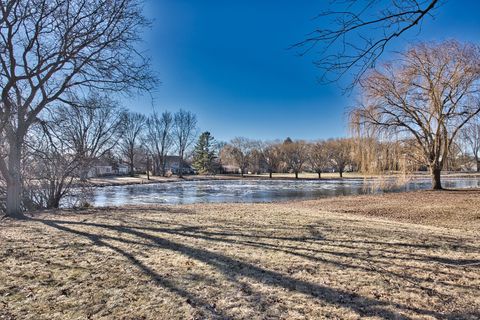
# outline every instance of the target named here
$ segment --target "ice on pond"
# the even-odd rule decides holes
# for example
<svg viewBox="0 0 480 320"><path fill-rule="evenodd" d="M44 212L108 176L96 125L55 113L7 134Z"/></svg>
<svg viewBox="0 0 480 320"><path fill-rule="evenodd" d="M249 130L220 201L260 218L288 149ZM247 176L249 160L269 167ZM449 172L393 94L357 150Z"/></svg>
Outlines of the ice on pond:
<svg viewBox="0 0 480 320"><path fill-rule="evenodd" d="M389 192L396 192L429 189L431 185L430 179L422 178L400 183L392 179L381 180L371 179L315 180L234 180L206 180L119 186L100 187L95 189L89 201L95 206L115 206L131 204L178 204L232 202L270 202L305 199L312 199L342 195L350 195ZM471 188L480 186L480 178L444 178L443 185L447 188Z"/></svg>

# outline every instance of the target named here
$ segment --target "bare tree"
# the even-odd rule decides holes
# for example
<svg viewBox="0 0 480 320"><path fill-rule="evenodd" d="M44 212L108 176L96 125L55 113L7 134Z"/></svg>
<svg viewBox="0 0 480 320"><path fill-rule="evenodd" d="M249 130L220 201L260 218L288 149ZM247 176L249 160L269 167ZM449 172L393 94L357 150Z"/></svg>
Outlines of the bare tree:
<svg viewBox="0 0 480 320"><path fill-rule="evenodd" d="M318 15L315 19L320 19L324 25L333 26L329 29L320 28L310 33L307 38L291 46L298 49L301 55L306 54L314 49L319 55L314 64L322 71L321 80L326 82L339 80L347 71L352 70L354 74L353 84L357 84L364 73L370 68L374 67L378 59L392 41L411 30L418 28L427 16L434 16L442 1L436 0L407 0L403 1L351 0L344 1L336 0L330 2L330 8Z"/></svg>
<svg viewBox="0 0 480 320"><path fill-rule="evenodd" d="M135 171L145 172L146 176L147 176L147 180L150 180L151 158L151 154L149 150L145 146L145 140L144 132L142 132L139 141L133 151L134 161L134 165Z"/></svg>
<svg viewBox="0 0 480 320"><path fill-rule="evenodd" d="M480 173L480 123L478 117L475 117L470 123L466 124L461 133L461 139L465 142L474 158L476 166L476 171Z"/></svg>
<svg viewBox="0 0 480 320"><path fill-rule="evenodd" d="M284 158L288 168L294 172L296 180L298 179L298 175L302 170L304 165L308 158L308 148L306 142L301 140L295 141L285 141L282 146Z"/></svg>
<svg viewBox="0 0 480 320"><path fill-rule="evenodd" d="M253 151L255 142L254 141L244 137L236 137L229 142L221 153L223 157L222 161L225 163L231 163L239 167L242 178L243 177L249 165L252 152Z"/></svg>
<svg viewBox="0 0 480 320"><path fill-rule="evenodd" d="M453 140L450 146L448 154L444 164L444 169L448 171L461 171L462 167L468 164L470 159L466 157L463 149L461 143L460 135L457 135L457 138Z"/></svg>
<svg viewBox="0 0 480 320"><path fill-rule="evenodd" d="M277 142L266 142L262 144L261 151L262 156L264 160L265 165L270 178L272 178L272 174L278 170L282 161L283 157L283 152L281 144Z"/></svg>
<svg viewBox="0 0 480 320"><path fill-rule="evenodd" d="M173 116L169 111L165 111L160 115L154 110L152 115L147 120L147 134L148 142L147 144L154 156L154 162L155 172L160 171L163 177L166 173L166 158L173 144L172 133L174 122Z"/></svg>
<svg viewBox="0 0 480 320"><path fill-rule="evenodd" d="M148 72L148 61L141 56L134 46L147 22L142 13L141 0L67 0L61 1L39 0L0 1L0 128L4 131L8 146L8 156L0 159L0 169L7 185L7 215L14 217L22 217L21 200L22 189L21 162L24 140L30 126L37 121L43 110L48 107L54 107L53 102L67 99L66 92L82 88L87 90L93 88L122 92L135 88L150 89L153 78Z"/></svg>
<svg viewBox="0 0 480 320"><path fill-rule="evenodd" d="M146 118L143 114L130 112L125 112L122 116L122 137L120 143L120 149L126 160L126 161L130 168L130 174L133 178L135 172L136 156L143 152L139 152L141 146L140 144L144 127L145 129Z"/></svg>
<svg viewBox="0 0 480 320"><path fill-rule="evenodd" d="M26 138L26 142L22 174L28 179L24 182L23 199L23 207L27 209L58 208L62 199L70 192L74 182L78 175L78 171L79 167L82 163L78 157L78 155L73 152L68 143L54 135L52 133L60 124L56 122L49 127L47 131L45 126L34 126Z"/></svg>
<svg viewBox="0 0 480 320"><path fill-rule="evenodd" d="M424 161L431 171L433 189L442 189L441 180L441 172L448 155L449 149L460 130L467 122L480 112L479 94L480 90L480 47L472 44L464 44L454 41L450 41L437 44L429 44L423 43L413 47L394 62L384 66L381 71L374 71L362 80L361 85L364 92L364 103L352 110L352 121L358 125L367 125L374 126L386 132L400 134L414 138L423 152Z"/></svg>
<svg viewBox="0 0 480 320"><path fill-rule="evenodd" d="M258 140L250 140L251 146L251 150L249 158L249 162L248 171L253 173L256 174L261 174L261 173L266 171L266 166L262 151L262 141Z"/></svg>
<svg viewBox="0 0 480 320"><path fill-rule="evenodd" d="M80 179L86 182L88 172L93 161L98 159L115 147L121 135L122 127L122 113L116 106L116 102L106 97L97 95L93 95L85 99L75 101L73 105L61 107L57 110L53 120L56 124L54 130L50 130L51 134L55 135L66 143L74 153L79 162Z"/></svg>
<svg viewBox="0 0 480 320"><path fill-rule="evenodd" d="M197 134L197 120L196 115L191 112L187 111L181 109L174 114L174 122L173 131L174 143L176 144L179 156L179 178L183 177L183 164L186 150L191 146L195 139Z"/></svg>
<svg viewBox="0 0 480 320"><path fill-rule="evenodd" d="M308 145L308 161L310 165L312 170L318 174L318 178L321 179L321 174L328 166L331 160L329 150L326 145L324 141L318 141Z"/></svg>
<svg viewBox="0 0 480 320"><path fill-rule="evenodd" d="M330 158L330 162L339 173L339 175L342 179L346 166L351 162L351 140L343 138L345 139L331 139L327 141L325 146L328 152Z"/></svg>

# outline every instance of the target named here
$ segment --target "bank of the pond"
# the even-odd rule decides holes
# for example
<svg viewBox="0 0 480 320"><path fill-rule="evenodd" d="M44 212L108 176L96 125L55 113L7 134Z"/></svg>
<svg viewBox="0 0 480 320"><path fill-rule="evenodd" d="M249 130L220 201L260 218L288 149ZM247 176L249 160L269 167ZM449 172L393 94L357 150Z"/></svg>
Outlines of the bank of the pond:
<svg viewBox="0 0 480 320"><path fill-rule="evenodd" d="M91 178L88 181L88 185L92 187L124 186L131 185L137 185L165 183L192 181L201 181L238 180L243 181L254 180L277 181L315 181L319 180L324 181L336 181L346 179L374 179L382 177L401 177L401 174L395 175L380 176L378 175L363 175L356 173L345 173L344 177L340 178L337 173L324 173L320 179L319 179L317 175L312 173L301 173L297 180L293 174L276 174L271 178L266 174L246 174L242 176L238 174L197 175L186 175L181 178L177 176L161 177L163 176L152 176L148 177L144 174L133 176L135 177L125 176L110 176Z"/></svg>
<svg viewBox="0 0 480 320"><path fill-rule="evenodd" d="M337 319L382 318L439 319L476 319L480 317L480 277L478 272L480 260L480 190L463 191L421 192L361 196L265 204L206 204L110 208L36 213L27 221L1 220L0 240L0 318L13 319L249 319L277 318L282 319L320 319L328 317Z"/></svg>
<svg viewBox="0 0 480 320"><path fill-rule="evenodd" d="M268 174L245 174L243 177L239 174L194 175L186 175L180 179L178 176L163 177L159 176L152 176L148 177L144 174L137 175L133 177L127 176L110 176L91 178L88 180L88 184L93 187L117 186L136 185L177 182L186 181L205 181L228 180L243 180L290 181L339 181L347 179L361 180L390 179L416 179L429 178L429 174L425 172L410 173L406 176L400 172L385 174L365 174L354 172L348 172L344 173L342 178L336 173L322 173L320 180L316 173L304 173L300 174L296 180L294 174L286 173L275 173L271 179ZM442 178L476 178L480 177L480 173L473 172L469 173L449 172L444 172Z"/></svg>

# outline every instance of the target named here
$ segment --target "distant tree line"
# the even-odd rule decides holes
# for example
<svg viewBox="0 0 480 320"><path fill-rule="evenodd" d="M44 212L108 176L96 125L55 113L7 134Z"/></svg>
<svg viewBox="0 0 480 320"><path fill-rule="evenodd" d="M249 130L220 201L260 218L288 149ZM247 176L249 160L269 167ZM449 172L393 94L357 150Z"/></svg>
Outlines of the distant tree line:
<svg viewBox="0 0 480 320"><path fill-rule="evenodd" d="M309 142L304 140L294 140L287 138L283 142L277 141L266 141L254 140L242 137L236 137L223 147L220 153L220 157L223 164L234 168L232 169L239 172L242 176L248 172L259 174L264 173L268 173L271 179L273 173L293 173L296 179L299 177L299 173L306 171L317 173L320 180L322 172L338 172L340 178L346 170L352 171L357 169L355 160L354 149L354 141L349 138L343 138Z"/></svg>
<svg viewBox="0 0 480 320"><path fill-rule="evenodd" d="M336 173L342 178L345 171L369 174L402 173L409 174L416 171L425 171L429 169L429 164L425 161L423 151L415 140L410 138L388 137L379 138L377 134L370 137L356 133L352 133L352 137L313 141L295 140L288 138L283 141L263 141L239 137L233 139L220 150L219 156L223 172L237 173L243 176L248 173L257 174L268 174L271 179L274 173L291 173L297 178L301 172L316 173L321 180L323 173ZM445 161L445 169L452 171L480 171L480 165L478 161L480 145L480 118L475 118L463 129L461 134L453 141Z"/></svg>

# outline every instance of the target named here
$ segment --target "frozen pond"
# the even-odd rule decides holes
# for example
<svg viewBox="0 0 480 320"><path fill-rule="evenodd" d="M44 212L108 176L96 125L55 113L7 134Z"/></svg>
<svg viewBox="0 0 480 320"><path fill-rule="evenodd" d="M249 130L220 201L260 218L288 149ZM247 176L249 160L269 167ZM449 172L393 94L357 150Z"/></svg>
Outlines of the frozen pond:
<svg viewBox="0 0 480 320"><path fill-rule="evenodd" d="M349 195L429 189L432 185L429 178L416 179L402 184L392 179L382 180L369 180L355 179L333 180L253 180L249 179L239 180L211 180L189 181L121 186L113 186L96 188L89 200L94 206L114 206L130 204L180 204L203 203L236 202L271 202L304 199L312 199L342 195ZM467 188L480 187L480 178L443 178L443 187L448 188Z"/></svg>

